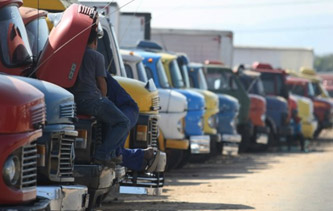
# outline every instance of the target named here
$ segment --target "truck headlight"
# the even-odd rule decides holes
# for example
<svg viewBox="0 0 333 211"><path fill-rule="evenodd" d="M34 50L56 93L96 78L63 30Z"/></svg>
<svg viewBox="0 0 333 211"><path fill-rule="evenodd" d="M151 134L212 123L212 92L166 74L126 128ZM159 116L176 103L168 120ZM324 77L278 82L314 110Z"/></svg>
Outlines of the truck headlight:
<svg viewBox="0 0 333 211"><path fill-rule="evenodd" d="M182 119L180 119L177 123L177 130L181 133L183 133L184 124L184 120Z"/></svg>
<svg viewBox="0 0 333 211"><path fill-rule="evenodd" d="M265 122L266 116L267 115L263 114L261 116L261 121L264 122Z"/></svg>
<svg viewBox="0 0 333 211"><path fill-rule="evenodd" d="M17 183L19 179L20 175L20 162L18 157L16 156L11 155L6 161L3 168L3 178L5 182L8 186L15 186Z"/></svg>
<svg viewBox="0 0 333 211"><path fill-rule="evenodd" d="M198 120L198 125L202 130L203 128L204 123L204 119L202 116L199 122Z"/></svg>
<svg viewBox="0 0 333 211"><path fill-rule="evenodd" d="M137 125L136 130L136 140L141 141L147 141L148 131L148 126L144 125Z"/></svg>
<svg viewBox="0 0 333 211"><path fill-rule="evenodd" d="M216 128L217 126L217 122L218 120L216 115L213 115L209 117L208 120L208 125L212 128Z"/></svg>

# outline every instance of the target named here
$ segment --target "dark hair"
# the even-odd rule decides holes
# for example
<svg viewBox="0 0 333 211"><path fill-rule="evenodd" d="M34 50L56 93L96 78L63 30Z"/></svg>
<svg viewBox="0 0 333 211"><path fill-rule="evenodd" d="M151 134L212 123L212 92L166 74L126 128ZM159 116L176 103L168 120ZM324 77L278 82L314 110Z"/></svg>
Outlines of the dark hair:
<svg viewBox="0 0 333 211"><path fill-rule="evenodd" d="M98 36L96 35L98 35L97 32L96 27L92 27L88 40L88 44L90 44L94 42L96 39L97 41Z"/></svg>

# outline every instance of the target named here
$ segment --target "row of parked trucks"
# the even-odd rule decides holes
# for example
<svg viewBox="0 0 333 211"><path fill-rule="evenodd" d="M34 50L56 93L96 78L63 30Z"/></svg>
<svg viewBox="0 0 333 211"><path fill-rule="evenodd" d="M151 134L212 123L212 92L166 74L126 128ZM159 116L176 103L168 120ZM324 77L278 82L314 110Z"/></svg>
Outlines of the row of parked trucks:
<svg viewBox="0 0 333 211"><path fill-rule="evenodd" d="M186 54L168 51L155 42L143 41L128 49L119 50L115 28L106 16L99 15L99 26L104 35L98 42L98 51L104 55L106 69L134 99L138 103L140 115L137 124L131 131L125 144L125 148L140 148L153 147L160 159L154 171L137 172L120 166L113 168L106 168L92 163L94 148L104 140L100 123L93 117L76 114L74 97L67 89L73 86L79 70L90 29L97 15L96 9L66 1L41 1L25 0L23 9L21 0L0 0L1 27L0 72L9 75L1 75L0 85L1 107L0 131L1 151L0 165L3 169L3 175L0 179L1 194L0 199L1 208L17 209L52 210L79 210L90 209L99 204L108 193L115 190L124 193L159 194L164 184L164 169L180 168L189 161L203 161L215 155L221 154L226 146L232 146L240 152L262 149L282 145L286 140L289 144L297 132L295 125L301 126L301 132L305 138L310 139L319 134L321 130L332 126L333 106L314 71L306 68L296 72L273 68L270 64L255 63L250 67L240 66L236 71L217 61L208 60L203 63L192 63ZM93 6L91 0L81 2ZM107 2L106 6L113 5Z"/></svg>

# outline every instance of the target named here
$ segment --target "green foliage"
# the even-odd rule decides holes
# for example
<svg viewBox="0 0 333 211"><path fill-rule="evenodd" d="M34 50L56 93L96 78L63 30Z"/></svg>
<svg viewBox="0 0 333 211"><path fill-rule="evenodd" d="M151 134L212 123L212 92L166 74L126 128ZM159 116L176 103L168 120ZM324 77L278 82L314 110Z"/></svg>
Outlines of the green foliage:
<svg viewBox="0 0 333 211"><path fill-rule="evenodd" d="M329 54L329 55L320 56L316 56L315 59L314 63L314 67L317 71L318 72L332 72L333 74L333 54Z"/></svg>

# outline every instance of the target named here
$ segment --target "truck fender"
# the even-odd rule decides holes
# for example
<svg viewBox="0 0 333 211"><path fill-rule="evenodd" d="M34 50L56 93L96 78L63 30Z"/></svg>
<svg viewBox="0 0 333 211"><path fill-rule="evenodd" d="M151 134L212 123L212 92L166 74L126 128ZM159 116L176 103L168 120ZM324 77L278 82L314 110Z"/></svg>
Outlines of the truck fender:
<svg viewBox="0 0 333 211"><path fill-rule="evenodd" d="M269 126L269 127L271 131L269 131L274 133L272 134L277 134L277 129L275 123L272 118L268 117L267 116L265 123L266 121L266 125Z"/></svg>

